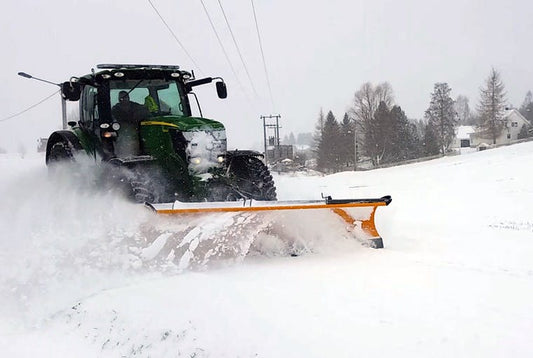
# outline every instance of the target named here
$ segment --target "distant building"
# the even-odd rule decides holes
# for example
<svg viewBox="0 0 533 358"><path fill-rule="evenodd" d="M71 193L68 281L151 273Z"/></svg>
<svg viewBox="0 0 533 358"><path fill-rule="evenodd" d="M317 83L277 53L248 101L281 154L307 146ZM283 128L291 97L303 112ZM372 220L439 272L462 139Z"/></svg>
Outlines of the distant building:
<svg viewBox="0 0 533 358"><path fill-rule="evenodd" d="M473 126L468 126L462 125L464 126L458 126L456 129L456 137L452 145L452 149L464 148L468 148L471 147L471 134L475 132L475 127Z"/></svg>
<svg viewBox="0 0 533 358"><path fill-rule="evenodd" d="M37 151L40 152L44 152L46 151L47 143L48 139L46 138L39 138L37 141Z"/></svg>
<svg viewBox="0 0 533 358"><path fill-rule="evenodd" d="M280 146L275 146L267 148L267 154L268 162L270 163L274 163L280 161L284 159L294 159L294 150L292 145L278 145Z"/></svg>
<svg viewBox="0 0 533 358"><path fill-rule="evenodd" d="M498 138L496 138L496 143L494 143L490 135L485 131L476 131L470 135L471 141L471 146L476 147L482 144L496 144L494 145L508 144L514 141L518 140L518 136L523 126L530 127L531 125L523 115L516 109L511 109L506 111L502 119L504 126L502 131Z"/></svg>

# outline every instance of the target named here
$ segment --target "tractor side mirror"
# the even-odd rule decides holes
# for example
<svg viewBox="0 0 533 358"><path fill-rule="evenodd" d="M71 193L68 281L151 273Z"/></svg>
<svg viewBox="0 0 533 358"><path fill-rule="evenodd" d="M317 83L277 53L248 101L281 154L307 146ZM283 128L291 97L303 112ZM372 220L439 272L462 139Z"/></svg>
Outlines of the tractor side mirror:
<svg viewBox="0 0 533 358"><path fill-rule="evenodd" d="M216 86L217 94L219 98L223 99L227 98L227 88L224 82L220 81L221 82L216 82Z"/></svg>
<svg viewBox="0 0 533 358"><path fill-rule="evenodd" d="M68 101L77 101L80 99L81 93L81 87L80 83L71 81L68 81L61 84L61 92L62 98L63 98Z"/></svg>

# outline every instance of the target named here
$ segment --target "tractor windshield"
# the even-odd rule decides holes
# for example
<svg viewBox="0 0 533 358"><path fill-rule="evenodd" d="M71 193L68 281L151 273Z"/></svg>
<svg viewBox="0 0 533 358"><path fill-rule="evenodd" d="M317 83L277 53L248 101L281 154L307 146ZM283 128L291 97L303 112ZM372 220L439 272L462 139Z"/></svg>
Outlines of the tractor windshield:
<svg viewBox="0 0 533 358"><path fill-rule="evenodd" d="M172 115L183 116L188 114L188 108L183 105L182 96L180 92L180 88L176 82L171 80L157 79L146 79L138 80L129 79L127 80L120 80L110 81L110 97L111 107L115 106L119 101L119 94L122 90L128 92L130 101L140 104L145 106L151 114L155 116L168 115Z"/></svg>

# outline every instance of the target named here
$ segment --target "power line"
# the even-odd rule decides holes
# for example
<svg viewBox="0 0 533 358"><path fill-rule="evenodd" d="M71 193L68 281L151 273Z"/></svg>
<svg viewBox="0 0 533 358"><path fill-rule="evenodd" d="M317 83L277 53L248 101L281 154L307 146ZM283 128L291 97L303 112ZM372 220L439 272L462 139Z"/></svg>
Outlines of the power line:
<svg viewBox="0 0 533 358"><path fill-rule="evenodd" d="M148 0L148 1L160 19L172 35L173 37L182 49L189 59L198 70L198 71L203 72L195 61L186 49L182 42L180 41L174 32L167 23L159 12L156 7L151 0Z"/></svg>
<svg viewBox="0 0 533 358"><path fill-rule="evenodd" d="M3 122L16 117L32 109L41 104L52 97L58 93L59 93L60 90L58 90L35 104L27 108L22 111L7 117L2 119L0 119L0 122Z"/></svg>
<svg viewBox="0 0 533 358"><path fill-rule="evenodd" d="M257 92L254 85L249 72L238 45L227 17L221 2L221 0L218 0L219 5L223 14L224 18L229 30L234 43L242 63L253 90L254 93L257 97Z"/></svg>
<svg viewBox="0 0 533 358"><path fill-rule="evenodd" d="M245 92L243 87L229 57L225 48L217 31L206 7L203 0L200 0L210 24L213 31L215 35L229 65L242 91Z"/></svg>
<svg viewBox="0 0 533 358"><path fill-rule="evenodd" d="M264 53L263 47L258 24L255 8L253 0L251 0L251 2L257 33L261 54L265 74L269 91L271 101L273 109L275 108L273 96L270 81L266 63Z"/></svg>

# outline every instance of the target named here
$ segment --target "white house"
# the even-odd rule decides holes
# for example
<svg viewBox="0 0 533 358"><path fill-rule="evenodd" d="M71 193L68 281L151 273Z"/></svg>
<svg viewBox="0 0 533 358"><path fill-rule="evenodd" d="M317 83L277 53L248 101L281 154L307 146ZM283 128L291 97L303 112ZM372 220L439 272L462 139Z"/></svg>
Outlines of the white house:
<svg viewBox="0 0 533 358"><path fill-rule="evenodd" d="M516 109L508 109L505 113L502 119L504 123L503 129L500 135L496 140L496 145L507 144L518 139L518 135L524 125L528 127L531 125L523 115ZM481 143L494 144L492 138L488 133L481 131L476 131L470 135L471 142L470 145L477 148Z"/></svg>
<svg viewBox="0 0 533 358"><path fill-rule="evenodd" d="M455 149L472 147L471 146L471 140L470 135L475 132L475 127L473 126L469 126L461 125L463 126L458 126L456 129L456 136L454 142L452 143L451 148Z"/></svg>

